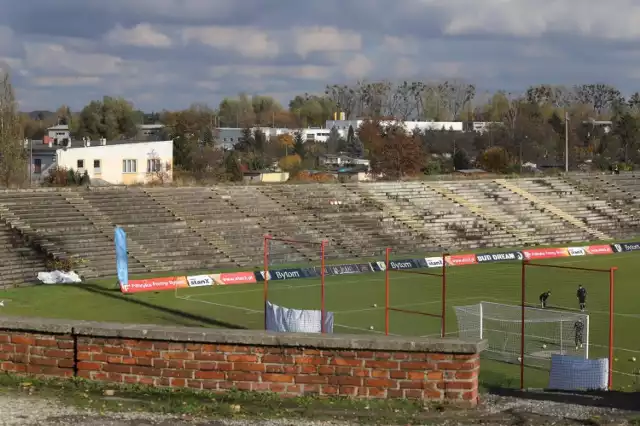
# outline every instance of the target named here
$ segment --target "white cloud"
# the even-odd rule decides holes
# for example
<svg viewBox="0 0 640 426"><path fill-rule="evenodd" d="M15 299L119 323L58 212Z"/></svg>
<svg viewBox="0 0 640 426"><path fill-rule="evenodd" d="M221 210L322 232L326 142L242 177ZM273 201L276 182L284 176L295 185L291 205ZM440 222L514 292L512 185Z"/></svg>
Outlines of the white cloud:
<svg viewBox="0 0 640 426"><path fill-rule="evenodd" d="M101 78L93 76L78 76L74 77L66 76L53 76L49 77L37 77L31 80L35 86L42 87L50 87L63 86L67 87L72 86L88 86L97 85L103 82Z"/></svg>
<svg viewBox="0 0 640 426"><path fill-rule="evenodd" d="M182 30L182 38L185 43L197 42L212 47L229 51L236 52L245 57L252 58L273 58L279 55L280 49L279 44L272 38L268 32L249 27L231 27L209 26L207 27L191 27Z"/></svg>
<svg viewBox="0 0 640 426"><path fill-rule="evenodd" d="M640 40L640 28L637 24L640 20L640 5L637 1L627 0L618 0L612 3L602 2L582 2L566 0L521 0L517 1L491 0L480 2L469 0L451 0L446 2L435 0L423 0L426 6L443 13L445 17L443 24L445 34L454 35L486 34L527 37L538 37L549 34L561 34L611 40Z"/></svg>
<svg viewBox="0 0 640 426"><path fill-rule="evenodd" d="M87 54L70 51L60 44L37 43L25 43L25 66L34 69L45 70L49 72L64 72L79 75L100 76L98 75L117 74L122 70L123 62L121 58L105 54Z"/></svg>
<svg viewBox="0 0 640 426"><path fill-rule="evenodd" d="M366 77L373 69L373 64L365 55L361 54L357 54L350 60L345 64L343 72L347 77L352 78L359 78Z"/></svg>
<svg viewBox="0 0 640 426"><path fill-rule="evenodd" d="M333 74L333 67L308 65L296 66L257 65L248 66L234 65L236 66L215 66L210 68L210 73L213 78L218 78L232 76L241 76L254 78L275 77L286 77L313 80L320 80L328 78Z"/></svg>
<svg viewBox="0 0 640 426"><path fill-rule="evenodd" d="M387 35L383 37L383 40L381 44L381 48L385 51L391 54L400 55L414 55L419 53L420 48L419 44L416 39L410 38L405 38Z"/></svg>
<svg viewBox="0 0 640 426"><path fill-rule="evenodd" d="M172 41L168 36L153 28L153 26L147 23L141 23L131 28L125 28L118 24L105 35L105 39L109 44L116 45L127 45L139 47L162 48L167 48L173 45Z"/></svg>
<svg viewBox="0 0 640 426"><path fill-rule="evenodd" d="M362 35L353 31L343 31L333 27L298 27L293 30L294 49L297 54L305 59L310 53L319 52L328 52L359 51L362 47Z"/></svg>

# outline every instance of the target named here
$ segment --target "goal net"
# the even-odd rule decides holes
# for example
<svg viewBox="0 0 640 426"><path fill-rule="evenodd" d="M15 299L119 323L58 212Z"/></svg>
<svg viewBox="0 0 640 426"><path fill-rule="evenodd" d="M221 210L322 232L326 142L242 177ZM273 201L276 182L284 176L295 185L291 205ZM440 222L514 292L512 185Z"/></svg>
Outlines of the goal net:
<svg viewBox="0 0 640 426"><path fill-rule="evenodd" d="M325 294L325 278L326 274L325 257L326 242L307 241L264 236L264 269L261 274L264 288L264 328L269 331L284 332L333 333L333 323L334 313L326 311ZM294 267L297 262L304 262L304 267ZM301 282L299 278L309 278Z"/></svg>
<svg viewBox="0 0 640 426"><path fill-rule="evenodd" d="M552 355L567 355L587 359L589 355L589 316L583 313L527 307L525 309L524 332L524 364L531 367L549 368ZM510 363L520 363L521 352L522 314L521 306L487 302L481 302L477 304L454 307L457 319L459 336L464 339L484 339L489 343L484 355L493 359Z"/></svg>

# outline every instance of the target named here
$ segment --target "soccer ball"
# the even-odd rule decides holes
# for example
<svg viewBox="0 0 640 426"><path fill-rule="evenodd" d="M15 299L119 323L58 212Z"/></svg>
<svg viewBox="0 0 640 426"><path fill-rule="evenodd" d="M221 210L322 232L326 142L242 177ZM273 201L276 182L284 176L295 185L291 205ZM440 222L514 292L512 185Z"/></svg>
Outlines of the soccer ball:
<svg viewBox="0 0 640 426"><path fill-rule="evenodd" d="M377 308L377 304L374 303L373 306L375 308Z"/></svg>
<svg viewBox="0 0 640 426"><path fill-rule="evenodd" d="M520 357L518 357L518 362L522 362L522 358Z"/></svg>
<svg viewBox="0 0 640 426"><path fill-rule="evenodd" d="M632 362L636 362L636 357L632 357L631 360Z"/></svg>
<svg viewBox="0 0 640 426"><path fill-rule="evenodd" d="M547 347L546 343L545 345L544 343L542 346L543 349L546 349Z"/></svg>
<svg viewBox="0 0 640 426"><path fill-rule="evenodd" d="M369 328L370 330L374 330L374 326L370 326Z"/></svg>

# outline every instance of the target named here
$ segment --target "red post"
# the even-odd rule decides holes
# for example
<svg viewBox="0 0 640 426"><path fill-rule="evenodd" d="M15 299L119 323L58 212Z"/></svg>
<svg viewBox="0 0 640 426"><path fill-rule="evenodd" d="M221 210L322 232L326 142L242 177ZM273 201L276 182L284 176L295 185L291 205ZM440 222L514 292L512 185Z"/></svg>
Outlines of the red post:
<svg viewBox="0 0 640 426"><path fill-rule="evenodd" d="M612 267L609 271L609 340L609 346L608 361L609 365L608 376L608 389L612 390L613 375L614 347L614 280L615 282L614 276L617 269L616 267Z"/></svg>
<svg viewBox="0 0 640 426"><path fill-rule="evenodd" d="M264 239L263 252L263 264L264 282L263 286L264 308L264 329L267 330L267 312L268 292L269 270L269 242L271 238L269 235L265 235Z"/></svg>
<svg viewBox="0 0 640 426"><path fill-rule="evenodd" d="M446 269L447 271L446 259L448 255L447 253L443 253L442 258L443 265L442 266L442 293L441 297L442 301L441 327L441 336L443 339L446 335L446 287L447 283L446 278Z"/></svg>
<svg viewBox="0 0 640 426"><path fill-rule="evenodd" d="M325 247L327 242L323 240L321 243L321 332L326 334L325 323L326 314L325 307Z"/></svg>
<svg viewBox="0 0 640 426"><path fill-rule="evenodd" d="M521 281L521 331L520 354L520 389L524 391L524 365L525 343L525 311L526 297L525 293L526 287L526 267L527 261L523 260L522 264Z"/></svg>
<svg viewBox="0 0 640 426"><path fill-rule="evenodd" d="M389 271L390 265L390 258L391 248L387 248L385 255L385 335L389 336L389 318L390 296L390 275Z"/></svg>

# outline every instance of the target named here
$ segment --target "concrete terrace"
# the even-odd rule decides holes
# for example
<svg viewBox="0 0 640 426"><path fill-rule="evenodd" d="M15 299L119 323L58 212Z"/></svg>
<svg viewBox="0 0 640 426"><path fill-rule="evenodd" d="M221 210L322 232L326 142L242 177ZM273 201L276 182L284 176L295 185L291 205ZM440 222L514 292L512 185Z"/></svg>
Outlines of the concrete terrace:
<svg viewBox="0 0 640 426"><path fill-rule="evenodd" d="M462 250L506 246L524 246L628 237L640 234L640 175L624 173L619 175L573 175L566 177L423 182L419 181L336 184L229 186L170 188L128 188L120 187L43 189L0 191L0 238L1 250L0 285L12 285L33 281L37 272L44 270L46 256L83 259L78 272L87 277L109 276L115 273L113 229L117 224L127 231L131 273L258 266L263 260L262 236L266 234L289 239L312 241L328 240L327 259L350 259L383 255L385 247L393 247L395 254ZM317 262L319 249L311 245L272 243L272 263Z"/></svg>

